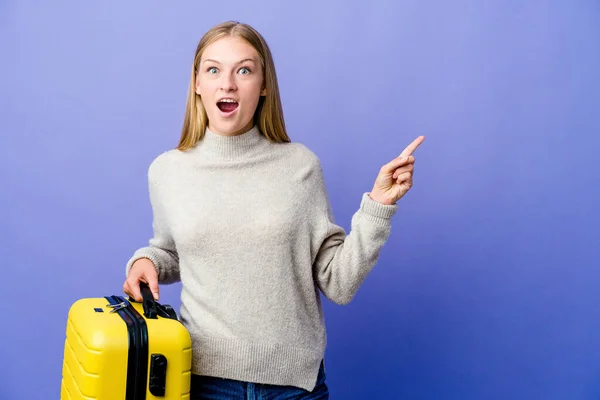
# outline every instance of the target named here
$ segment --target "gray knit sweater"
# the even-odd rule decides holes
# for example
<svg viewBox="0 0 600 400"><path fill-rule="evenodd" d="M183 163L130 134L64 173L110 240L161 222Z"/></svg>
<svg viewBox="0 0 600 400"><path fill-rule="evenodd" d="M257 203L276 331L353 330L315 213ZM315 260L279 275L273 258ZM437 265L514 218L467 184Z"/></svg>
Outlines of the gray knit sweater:
<svg viewBox="0 0 600 400"><path fill-rule="evenodd" d="M374 201L365 192L351 222L351 231L347 236L342 228L334 223L319 158L304 145L297 143L274 144L270 142L255 128L236 137L220 136L207 129L205 137L192 149L187 151L171 150L159 155L151 164L148 172L150 201L152 206L154 235L147 246L137 250L127 264L126 274L135 260L146 256L157 267L160 284L182 281L180 317L192 336L193 345L193 373L259 383L294 386L310 390L314 388L326 345L326 333L319 292L337 304L347 304L376 262L381 248L389 236L391 219L397 210L398 205L384 205Z"/></svg>

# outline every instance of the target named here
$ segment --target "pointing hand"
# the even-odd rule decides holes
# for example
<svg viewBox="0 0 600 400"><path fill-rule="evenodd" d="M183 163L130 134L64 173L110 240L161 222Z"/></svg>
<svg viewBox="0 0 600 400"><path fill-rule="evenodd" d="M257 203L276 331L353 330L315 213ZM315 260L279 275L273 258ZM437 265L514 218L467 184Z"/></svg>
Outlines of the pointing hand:
<svg viewBox="0 0 600 400"><path fill-rule="evenodd" d="M412 154L424 140L425 136L418 136L411 144L406 147L398 157L382 167L377 177L373 188L369 195L370 198L382 204L390 205L394 204L408 192L412 186L412 182L415 158Z"/></svg>

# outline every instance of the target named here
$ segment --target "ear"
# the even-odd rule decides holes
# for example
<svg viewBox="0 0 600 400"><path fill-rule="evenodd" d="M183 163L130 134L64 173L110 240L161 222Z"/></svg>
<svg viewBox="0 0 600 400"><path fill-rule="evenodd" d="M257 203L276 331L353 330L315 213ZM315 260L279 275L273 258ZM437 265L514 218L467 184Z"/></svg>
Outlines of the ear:
<svg viewBox="0 0 600 400"><path fill-rule="evenodd" d="M197 95L201 95L200 90L200 84L198 76L196 76L195 81L195 92Z"/></svg>
<svg viewBox="0 0 600 400"><path fill-rule="evenodd" d="M261 91L260 96L266 96L267 92L266 88L263 88Z"/></svg>

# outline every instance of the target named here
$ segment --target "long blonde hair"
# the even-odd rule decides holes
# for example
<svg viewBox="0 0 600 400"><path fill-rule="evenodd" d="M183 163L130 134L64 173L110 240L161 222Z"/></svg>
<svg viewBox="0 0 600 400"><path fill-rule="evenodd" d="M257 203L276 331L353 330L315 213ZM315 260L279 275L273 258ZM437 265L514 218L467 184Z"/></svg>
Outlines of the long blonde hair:
<svg viewBox="0 0 600 400"><path fill-rule="evenodd" d="M208 45L219 39L228 35L236 36L246 41L258 52L263 70L263 78L266 96L261 96L253 118L261 134L273 142L290 142L285 126L277 78L273 59L270 49L262 36L251 26L235 21L228 21L217 25L212 28L202 37L197 46L193 62L183 125L179 144L176 148L183 151L194 147L204 136L208 123L208 118L200 96L196 94L195 88L196 76L202 54Z"/></svg>

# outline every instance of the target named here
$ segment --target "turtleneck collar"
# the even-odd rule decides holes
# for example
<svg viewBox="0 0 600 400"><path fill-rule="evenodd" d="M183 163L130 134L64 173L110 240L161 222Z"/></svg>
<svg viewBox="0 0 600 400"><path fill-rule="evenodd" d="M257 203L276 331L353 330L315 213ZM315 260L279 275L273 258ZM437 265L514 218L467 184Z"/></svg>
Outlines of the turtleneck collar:
<svg viewBox="0 0 600 400"><path fill-rule="evenodd" d="M234 159L249 155L266 144L267 140L260 132L255 124L251 129L241 134L233 136L220 135L206 128L204 137L200 140L196 146L197 150L207 155L218 158L229 159Z"/></svg>

